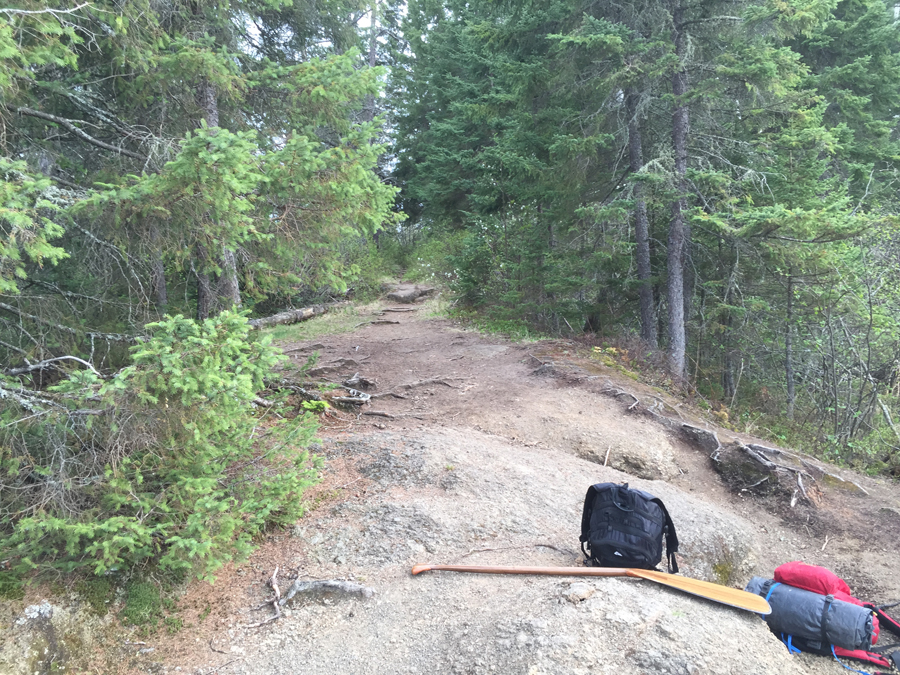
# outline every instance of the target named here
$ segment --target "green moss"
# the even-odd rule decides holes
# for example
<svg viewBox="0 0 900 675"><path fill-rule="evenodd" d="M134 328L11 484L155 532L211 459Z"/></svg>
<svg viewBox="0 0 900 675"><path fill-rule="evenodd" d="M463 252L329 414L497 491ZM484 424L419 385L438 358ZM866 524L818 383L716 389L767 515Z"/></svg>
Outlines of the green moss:
<svg viewBox="0 0 900 675"><path fill-rule="evenodd" d="M125 606L122 612L121 617L124 623L139 626L146 626L155 627L162 613L162 600L160 590L155 584L145 581L132 581L126 587L126 595Z"/></svg>
<svg viewBox="0 0 900 675"><path fill-rule="evenodd" d="M713 564L713 572L718 582L723 585L730 585L732 577L735 571L733 561L729 560L723 560Z"/></svg>
<svg viewBox="0 0 900 675"><path fill-rule="evenodd" d="M21 600L24 596L24 583L19 577L9 572L4 571L0 571L0 598L10 600Z"/></svg>
<svg viewBox="0 0 900 675"><path fill-rule="evenodd" d="M75 592L90 606L93 613L99 616L105 616L108 611L108 606L112 599L114 586L108 577L90 577L76 583Z"/></svg>

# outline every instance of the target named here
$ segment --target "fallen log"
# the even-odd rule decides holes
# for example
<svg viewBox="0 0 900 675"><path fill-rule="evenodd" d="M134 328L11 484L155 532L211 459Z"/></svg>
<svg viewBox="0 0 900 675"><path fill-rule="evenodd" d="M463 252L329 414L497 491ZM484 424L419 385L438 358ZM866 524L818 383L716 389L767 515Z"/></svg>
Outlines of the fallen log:
<svg viewBox="0 0 900 675"><path fill-rule="evenodd" d="M348 300L324 305L315 305L310 307L282 312L277 314L248 321L249 325L254 328L260 329L278 325L286 325L295 323L306 320L325 313L335 307L345 306L350 304Z"/></svg>

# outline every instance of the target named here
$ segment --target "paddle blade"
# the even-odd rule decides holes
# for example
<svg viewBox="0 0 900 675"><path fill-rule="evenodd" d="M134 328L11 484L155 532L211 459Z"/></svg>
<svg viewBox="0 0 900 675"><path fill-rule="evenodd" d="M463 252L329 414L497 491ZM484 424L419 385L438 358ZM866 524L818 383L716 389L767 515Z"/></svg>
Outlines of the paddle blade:
<svg viewBox="0 0 900 675"><path fill-rule="evenodd" d="M766 600L760 596L749 592L691 578L668 574L651 570L635 569L628 569L628 576L645 579L723 604L764 615L771 614L771 608Z"/></svg>
<svg viewBox="0 0 900 675"><path fill-rule="evenodd" d="M649 570L625 568L587 567L537 567L503 566L441 565L419 564L412 567L412 574L416 575L429 570L495 574L568 576L587 577L634 577L657 583L700 597L736 608L764 615L771 614L771 609L767 601L758 595L716 584L686 577Z"/></svg>

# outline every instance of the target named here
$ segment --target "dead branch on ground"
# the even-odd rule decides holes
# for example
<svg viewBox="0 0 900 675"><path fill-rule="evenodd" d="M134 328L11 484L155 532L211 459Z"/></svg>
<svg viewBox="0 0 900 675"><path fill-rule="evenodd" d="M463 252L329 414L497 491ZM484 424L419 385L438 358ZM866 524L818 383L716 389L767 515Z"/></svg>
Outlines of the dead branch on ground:
<svg viewBox="0 0 900 675"><path fill-rule="evenodd" d="M280 608L283 603L281 601L281 593L277 583L277 576L279 569L277 565L272 576L267 583L273 590L273 597L271 598L254 609L259 609L267 605L272 604L274 611L274 615L262 621L244 626L246 629L258 627L273 622L281 617L281 612Z"/></svg>
<svg viewBox="0 0 900 675"><path fill-rule="evenodd" d="M209 642L209 646L212 651L223 654L227 654L230 653L225 651L217 648L213 645L213 639L215 638L210 638Z"/></svg>
<svg viewBox="0 0 900 675"><path fill-rule="evenodd" d="M12 376L28 373L37 370L42 370L48 367L58 368L54 364L59 361L68 360L76 361L89 369L98 377L104 378L89 362L77 357L69 355L65 355L25 366L17 368L7 369L4 374Z"/></svg>
<svg viewBox="0 0 900 675"><path fill-rule="evenodd" d="M368 402L371 398L369 394L348 387L349 396L336 396L329 398L333 402L343 404L360 406Z"/></svg>

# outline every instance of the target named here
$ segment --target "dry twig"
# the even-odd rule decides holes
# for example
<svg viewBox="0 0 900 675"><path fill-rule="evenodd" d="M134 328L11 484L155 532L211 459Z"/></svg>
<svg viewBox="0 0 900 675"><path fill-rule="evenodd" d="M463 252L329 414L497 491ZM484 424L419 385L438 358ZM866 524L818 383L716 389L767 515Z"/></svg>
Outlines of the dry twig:
<svg viewBox="0 0 900 675"><path fill-rule="evenodd" d="M209 646L212 651L223 654L227 654L230 653L225 651L217 648L213 645L213 638L210 638L209 642Z"/></svg>
<svg viewBox="0 0 900 675"><path fill-rule="evenodd" d="M265 625L274 621L281 617L281 612L280 608L281 602L281 593L277 583L277 576L279 569L277 565L272 576L268 582L269 586L273 589L273 597L268 600L264 603L256 608L258 609L271 603L275 611L274 615L265 620L244 626L246 629L258 627Z"/></svg>

